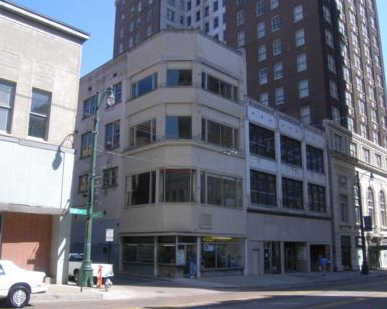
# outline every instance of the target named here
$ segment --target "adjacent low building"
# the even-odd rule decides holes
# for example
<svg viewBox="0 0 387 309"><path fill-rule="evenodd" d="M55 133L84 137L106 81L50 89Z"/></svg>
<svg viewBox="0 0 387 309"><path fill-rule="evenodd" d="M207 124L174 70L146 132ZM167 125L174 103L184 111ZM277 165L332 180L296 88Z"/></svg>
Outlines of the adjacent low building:
<svg viewBox="0 0 387 309"><path fill-rule="evenodd" d="M251 100L247 98L245 131L246 149L246 190L249 202L247 209L248 245L247 249L248 263L248 273L253 274L318 271L319 257L332 258L332 210L330 206L329 185L329 166L327 160L327 150L324 132L307 125L286 115Z"/></svg>
<svg viewBox="0 0 387 309"><path fill-rule="evenodd" d="M81 60L82 43L89 38L84 32L10 2L1 0L0 5L0 159L0 187L1 259L13 260L18 266L29 269L44 271L58 283L67 282L67 266L70 237L70 225L71 221L66 213L70 204L70 198L74 158L73 139Z"/></svg>

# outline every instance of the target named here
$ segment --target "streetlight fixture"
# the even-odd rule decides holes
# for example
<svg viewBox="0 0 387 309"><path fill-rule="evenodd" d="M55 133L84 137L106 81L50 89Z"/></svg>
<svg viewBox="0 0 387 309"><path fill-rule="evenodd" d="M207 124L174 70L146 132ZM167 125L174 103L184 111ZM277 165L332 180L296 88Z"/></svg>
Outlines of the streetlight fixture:
<svg viewBox="0 0 387 309"><path fill-rule="evenodd" d="M356 182L357 192L359 203L359 210L360 222L361 236L362 254L363 258L361 270L361 274L365 275L369 274L369 267L367 261L366 251L365 236L364 219L362 206L361 189L359 172L357 170L356 172ZM370 175L371 182L374 178L372 171Z"/></svg>
<svg viewBox="0 0 387 309"><path fill-rule="evenodd" d="M92 134L92 149L90 161L89 180L86 223L85 228L85 234L84 255L80 271L80 276L77 284L82 287L89 286L90 288L93 284L93 274L91 258L91 248L92 228L93 212L95 195L96 162L98 141L99 109L105 101L108 106L112 106L115 102L114 92L113 87L109 87L106 91L97 93L97 104L94 109L93 116L94 122Z"/></svg>

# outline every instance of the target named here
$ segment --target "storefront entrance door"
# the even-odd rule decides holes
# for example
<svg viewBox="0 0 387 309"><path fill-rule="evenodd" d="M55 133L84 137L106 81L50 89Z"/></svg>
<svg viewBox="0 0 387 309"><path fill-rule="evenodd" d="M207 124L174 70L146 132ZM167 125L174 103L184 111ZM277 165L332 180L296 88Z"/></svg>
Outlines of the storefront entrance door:
<svg viewBox="0 0 387 309"><path fill-rule="evenodd" d="M369 251L370 257L370 268L375 270L380 268L380 264L379 260L380 254L379 247L370 247Z"/></svg>

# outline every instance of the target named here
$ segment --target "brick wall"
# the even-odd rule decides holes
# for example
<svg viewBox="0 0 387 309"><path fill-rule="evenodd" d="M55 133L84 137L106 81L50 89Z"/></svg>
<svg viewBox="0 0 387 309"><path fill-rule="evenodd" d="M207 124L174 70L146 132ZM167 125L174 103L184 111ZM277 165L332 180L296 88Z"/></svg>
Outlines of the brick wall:
<svg viewBox="0 0 387 309"><path fill-rule="evenodd" d="M2 241L1 248L1 259L10 260L14 262L20 267L30 270L44 271L48 276L50 273L50 258L52 226L52 216L48 215L29 214L21 213L3 213Z"/></svg>

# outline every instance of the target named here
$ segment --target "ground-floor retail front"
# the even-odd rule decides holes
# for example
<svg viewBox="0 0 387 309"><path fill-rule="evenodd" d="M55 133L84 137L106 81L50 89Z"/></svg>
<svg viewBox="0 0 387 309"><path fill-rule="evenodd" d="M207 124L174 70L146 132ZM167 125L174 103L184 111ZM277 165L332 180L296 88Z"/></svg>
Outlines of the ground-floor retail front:
<svg viewBox="0 0 387 309"><path fill-rule="evenodd" d="M360 235L342 234L340 237L340 243L338 247L338 270L359 270L363 262L362 241ZM366 259L370 269L377 270L381 269L386 270L387 268L387 237L379 236L369 234L365 236L366 255L367 253Z"/></svg>
<svg viewBox="0 0 387 309"><path fill-rule="evenodd" d="M297 241L253 241L249 243L249 253L251 269L250 269L249 273L254 275L287 273L300 272L308 272L321 271L320 259L323 257L331 261L331 245L324 243L313 243Z"/></svg>
<svg viewBox="0 0 387 309"><path fill-rule="evenodd" d="M186 277L193 276L197 277L216 274L243 274L245 263L245 253L246 243L245 239L231 236L207 235L198 235L194 236L190 235L153 235L151 236L121 236L121 269L131 273L152 275L164 277Z"/></svg>
<svg viewBox="0 0 387 309"><path fill-rule="evenodd" d="M248 219L248 223L246 273L253 275L273 274L299 272L312 272L321 270L321 261L323 257L328 261L332 261L332 227L329 215L318 217L304 214L290 213L277 213L264 210L249 210ZM331 264L326 268L331 269Z"/></svg>

